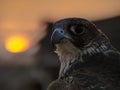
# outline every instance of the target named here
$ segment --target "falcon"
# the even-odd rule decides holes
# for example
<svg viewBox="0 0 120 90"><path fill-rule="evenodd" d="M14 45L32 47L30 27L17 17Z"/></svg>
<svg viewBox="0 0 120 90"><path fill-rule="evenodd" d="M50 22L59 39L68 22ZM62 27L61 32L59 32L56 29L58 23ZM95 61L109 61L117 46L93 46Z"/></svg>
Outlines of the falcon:
<svg viewBox="0 0 120 90"><path fill-rule="evenodd" d="M58 79L54 81L48 86L48 90L120 90L120 53L112 46L108 37L99 29L91 22L85 19L79 18L68 18L57 21L54 25L53 28L54 31L51 37L52 42L55 46L56 47L56 51L55 51L59 57L61 64L59 75Z"/></svg>

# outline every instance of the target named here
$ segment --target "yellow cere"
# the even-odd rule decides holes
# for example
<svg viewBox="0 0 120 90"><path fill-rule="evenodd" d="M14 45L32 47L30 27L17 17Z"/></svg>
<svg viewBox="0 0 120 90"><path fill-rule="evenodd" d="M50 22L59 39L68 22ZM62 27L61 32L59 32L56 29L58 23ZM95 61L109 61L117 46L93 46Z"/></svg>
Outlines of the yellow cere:
<svg viewBox="0 0 120 90"><path fill-rule="evenodd" d="M27 37L21 36L10 36L12 37L8 37L5 42L5 46L6 50L12 53L19 53L23 52L27 50L29 46L29 39Z"/></svg>

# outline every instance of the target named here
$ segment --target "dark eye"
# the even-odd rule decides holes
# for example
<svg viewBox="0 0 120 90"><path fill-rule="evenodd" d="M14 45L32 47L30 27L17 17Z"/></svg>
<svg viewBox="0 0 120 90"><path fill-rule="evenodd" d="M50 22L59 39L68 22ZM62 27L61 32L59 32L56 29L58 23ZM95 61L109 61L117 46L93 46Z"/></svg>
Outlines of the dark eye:
<svg viewBox="0 0 120 90"><path fill-rule="evenodd" d="M80 35L84 33L86 30L86 28L81 26L72 26L70 29L71 32L76 35Z"/></svg>

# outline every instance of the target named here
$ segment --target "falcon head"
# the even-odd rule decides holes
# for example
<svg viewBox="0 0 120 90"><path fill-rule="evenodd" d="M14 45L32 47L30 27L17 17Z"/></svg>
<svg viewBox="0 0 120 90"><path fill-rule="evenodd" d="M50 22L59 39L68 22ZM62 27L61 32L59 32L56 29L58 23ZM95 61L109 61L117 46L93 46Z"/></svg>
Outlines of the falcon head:
<svg viewBox="0 0 120 90"><path fill-rule="evenodd" d="M87 20L80 18L66 18L68 19L63 19L56 22L53 27L54 32L53 33L51 39L53 44L55 44L56 48L56 52L57 52L59 56L65 56L63 57L74 55L74 56L78 54L78 53L81 54L90 54L100 52L100 51L106 49L107 47L102 43L105 43L109 41L107 37L100 31L97 28L93 23Z"/></svg>

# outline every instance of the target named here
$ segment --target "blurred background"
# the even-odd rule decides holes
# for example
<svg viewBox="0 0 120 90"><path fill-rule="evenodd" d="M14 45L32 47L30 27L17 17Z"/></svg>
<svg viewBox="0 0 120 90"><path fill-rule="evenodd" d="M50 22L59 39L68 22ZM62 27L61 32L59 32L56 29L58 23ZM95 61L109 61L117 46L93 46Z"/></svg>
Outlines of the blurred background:
<svg viewBox="0 0 120 90"><path fill-rule="evenodd" d="M52 26L54 22L58 20L63 18L74 17L86 18L87 19L94 22L97 26L99 28L109 37L113 45L119 50L120 50L120 0L0 0L0 90L46 90L47 87L50 82L56 79L57 79L59 71L60 63L57 56L54 52L55 48L54 49L50 41L50 37L52 32Z"/></svg>

